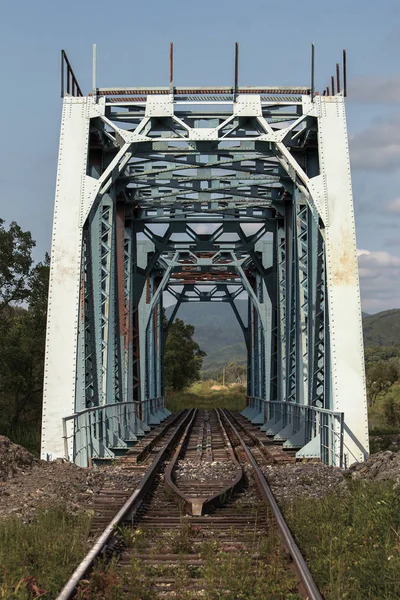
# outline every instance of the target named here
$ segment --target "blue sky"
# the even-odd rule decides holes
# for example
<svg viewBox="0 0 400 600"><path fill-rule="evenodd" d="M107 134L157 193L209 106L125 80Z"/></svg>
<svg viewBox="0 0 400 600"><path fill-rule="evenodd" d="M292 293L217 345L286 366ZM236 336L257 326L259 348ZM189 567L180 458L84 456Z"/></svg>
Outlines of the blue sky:
<svg viewBox="0 0 400 600"><path fill-rule="evenodd" d="M59 76L59 50L65 47L84 93L91 88L91 54L93 41L98 45L98 86L167 85L169 41L175 43L175 85L232 85L234 42L240 42L240 83L244 85L308 85L310 42L316 43L316 88L326 87L345 46L348 53L349 95L347 113L351 152L363 306L369 313L400 306L400 139L400 2L383 0L379 4L358 0L329 2L288 0L284 3L255 0L205 0L197 3L179 0L146 2L89 0L19 2L1 1L0 54L2 133L0 149L0 215L8 221L15 220L24 228L30 229L37 242L36 258L41 259L50 244L61 106Z"/></svg>

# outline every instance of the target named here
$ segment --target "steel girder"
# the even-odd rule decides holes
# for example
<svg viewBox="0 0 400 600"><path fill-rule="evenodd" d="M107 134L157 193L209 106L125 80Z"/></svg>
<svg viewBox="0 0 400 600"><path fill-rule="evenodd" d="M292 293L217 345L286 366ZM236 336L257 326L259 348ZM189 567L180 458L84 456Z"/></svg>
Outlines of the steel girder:
<svg viewBox="0 0 400 600"><path fill-rule="evenodd" d="M218 301L228 303L239 318L235 300L241 292L249 296L248 323L239 319L248 350L248 406L244 413L269 434L298 449L299 456L320 456L329 463L362 461L368 454L368 445L360 302L344 101L342 95L323 97L306 95L262 94L250 89L231 98L205 91L199 96L138 90L136 96L118 97L118 89L89 97L64 97L53 233L43 417L42 457L49 458L65 454L84 463L89 453L77 447L91 436L94 451L112 456L113 447L122 447L168 414L164 403L162 353L168 326L162 322L163 291L169 291L177 300L174 315L183 301ZM106 415L122 413L102 411L101 406L126 405L124 428ZM83 433L84 413L97 415Z"/></svg>

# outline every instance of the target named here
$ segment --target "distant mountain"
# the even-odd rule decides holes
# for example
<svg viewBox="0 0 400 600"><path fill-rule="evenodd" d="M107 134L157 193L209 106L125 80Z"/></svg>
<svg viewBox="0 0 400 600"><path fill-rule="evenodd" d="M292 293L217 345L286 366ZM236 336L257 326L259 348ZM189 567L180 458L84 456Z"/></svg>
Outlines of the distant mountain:
<svg viewBox="0 0 400 600"><path fill-rule="evenodd" d="M195 333L194 338L201 348L207 353L203 365L203 370L209 374L219 370L230 362L235 362L246 365L247 357L243 334L231 307L228 303L216 302L211 303L199 302L197 303L183 303L178 311L177 317L195 326ZM247 324L247 300L237 300L236 304L239 313L245 324ZM165 308L167 317L171 315L173 306Z"/></svg>
<svg viewBox="0 0 400 600"><path fill-rule="evenodd" d="M392 309L375 314L366 316L363 320L364 341L365 347L378 346L392 346L400 344L400 309Z"/></svg>
<svg viewBox="0 0 400 600"><path fill-rule="evenodd" d="M177 317L195 326L195 340L207 354L203 364L203 371L211 376L213 372L219 371L225 365L231 362L236 362L240 364L246 364L247 357L242 331L229 304L225 303L185 303L179 309ZM391 346L400 344L400 309L393 309L370 315L363 312L364 343L366 347L377 346ZM236 304L243 321L247 324L247 300L237 300ZM170 317L173 307L166 307L166 315Z"/></svg>

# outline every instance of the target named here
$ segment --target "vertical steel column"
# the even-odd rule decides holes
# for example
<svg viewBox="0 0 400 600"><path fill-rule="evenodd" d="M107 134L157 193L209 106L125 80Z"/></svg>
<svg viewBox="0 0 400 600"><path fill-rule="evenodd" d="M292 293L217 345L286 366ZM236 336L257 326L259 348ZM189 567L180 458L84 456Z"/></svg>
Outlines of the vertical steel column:
<svg viewBox="0 0 400 600"><path fill-rule="evenodd" d="M85 365L86 361L85 318L85 273L87 269L87 256L85 236L83 234L83 241L80 288L79 301L78 327L77 344L77 357L76 380L75 411L80 411L86 409L86 386Z"/></svg>
<svg viewBox="0 0 400 600"><path fill-rule="evenodd" d="M297 239L296 256L297 261L296 293L297 317L296 322L297 330L297 346L296 359L297 369L296 378L297 382L295 399L298 404L304 404L308 403L308 379L309 375L308 354L308 329L309 307L309 210L307 205L300 197L296 203L296 235Z"/></svg>
<svg viewBox="0 0 400 600"><path fill-rule="evenodd" d="M321 173L324 179L326 192L324 199L325 248L326 260L325 267L327 287L327 304L329 316L329 372L325 372L325 379L331 376L333 410L344 413L344 460L348 464L357 460L364 460L369 452L367 411L364 364L362 325L352 190L351 186L350 167L344 100L343 96L337 95L334 99L319 97L317 103L319 113L318 142ZM335 436L340 435L336 429Z"/></svg>
<svg viewBox="0 0 400 600"><path fill-rule="evenodd" d="M131 327L131 336L130 341L132 349L130 355L132 363L132 374L128 380L128 385L132 387L132 399L136 402L135 407L135 413L138 418L145 422L145 415L144 410L141 377L144 376L141 372L141 351L145 352L145 348L141 348L141 337L139 327L139 305L143 291L143 286L139 284L139 276L138 271L142 266L139 262L139 250L137 240L137 233L134 226L135 212L128 231L128 236L130 251L129 266L131 270L131 281L129 286L130 294L130 300L129 307Z"/></svg>
<svg viewBox="0 0 400 600"><path fill-rule="evenodd" d="M114 309L113 302L114 298L112 277L113 245L114 211L114 202L110 196L106 195L100 202L96 210L91 227L91 245L93 276L94 313L96 348L98 382L99 396L99 404L102 405L112 401L107 399L113 396L113 391L115 387L115 374L114 370L115 362L115 347L113 343Z"/></svg>
<svg viewBox="0 0 400 600"><path fill-rule="evenodd" d="M266 378L268 377L267 363L271 364L269 373L270 383L266 380L266 399L272 401L279 400L278 379L279 347L279 300L278 275L278 259L277 236L277 229L274 230L273 237L272 246L270 250L271 254L272 264L270 268L270 273L266 279L266 289L268 294L271 307L271 338L270 349L266 346L265 350L266 360ZM269 413L266 413L266 421L270 418ZM266 331L264 335L267 344Z"/></svg>
<svg viewBox="0 0 400 600"><path fill-rule="evenodd" d="M276 398L277 376L277 296L276 273L276 255L275 240L258 242L260 243L255 247L261 251L260 280L259 310L262 316L261 329L262 340L263 374L261 396L266 402L266 406L262 406L262 412L264 416L263 422L268 421L270 417L269 402Z"/></svg>
<svg viewBox="0 0 400 600"><path fill-rule="evenodd" d="M162 382L162 317L162 295L161 293L159 299L157 303L156 322L156 387L157 407L157 411L164 407L161 405L159 399L163 397Z"/></svg>
<svg viewBox="0 0 400 600"><path fill-rule="evenodd" d="M78 327L82 258L82 214L89 204L88 193L84 187L87 165L89 130L88 105L92 103L91 99L66 97L63 101L62 122L61 129L52 238L52 257L50 273L49 296L47 323L44 383L41 455L43 459L53 459L64 455L64 446L62 426L62 418L75 411L76 390ZM69 455L73 453L71 437L69 444Z"/></svg>
<svg viewBox="0 0 400 600"><path fill-rule="evenodd" d="M308 376L308 384L306 404L313 404L314 361L315 349L315 334L317 306L317 293L318 277L317 273L318 253L318 242L319 228L318 224L312 215L308 208L308 306L307 310L308 318L307 328L308 352L307 360Z"/></svg>
<svg viewBox="0 0 400 600"><path fill-rule="evenodd" d="M251 349L250 356L250 396L253 397L256 395L256 355L255 332L255 324L254 313L255 311L252 299L249 298L249 322L250 344Z"/></svg>
<svg viewBox="0 0 400 600"><path fill-rule="evenodd" d="M78 330L78 350L77 381L75 410L77 411L92 407L97 405L99 401L98 394L96 366L96 348L95 341L93 296L91 251L90 234L90 227L84 226L83 236L80 300L80 314Z"/></svg>
<svg viewBox="0 0 400 600"><path fill-rule="evenodd" d="M247 396L252 398L253 392L253 384L252 386L253 378L252 360L253 350L252 325L252 319L251 315L252 305L250 297L248 297L247 302L248 339L247 358Z"/></svg>
<svg viewBox="0 0 400 600"><path fill-rule="evenodd" d="M278 400L282 402L286 400L287 381L287 326L287 274L286 239L284 223L278 221L277 228L276 241L277 251L278 305Z"/></svg>
<svg viewBox="0 0 400 600"><path fill-rule="evenodd" d="M132 287L133 273L133 255L132 232L132 227L128 225L124 229L124 283L123 287L124 305L124 321L123 344L123 378L124 376L123 387L124 391L123 394L126 401L134 401L133 386L133 301Z"/></svg>
<svg viewBox="0 0 400 600"><path fill-rule="evenodd" d="M106 376L107 380L106 387L106 404L121 401L120 392L121 376L120 369L121 365L120 356L120 340L118 282L117 251L117 227L116 202L114 197L109 211L103 214L102 227L110 242L110 248L106 249L106 245L104 242L102 263L104 276L103 285L105 284L103 308L105 312L103 315L104 322L108 328L107 337L107 359ZM123 254L120 253L120 258L121 268L123 268ZM105 263L109 266L109 270L106 275L106 268ZM107 289L108 291L108 307L107 304ZM107 308L108 310L108 320L107 317ZM124 250L121 246L120 250Z"/></svg>
<svg viewBox="0 0 400 600"><path fill-rule="evenodd" d="M258 368L258 381L257 396L261 399L265 399L265 388L266 384L265 379L265 368L264 339L264 331L258 311L256 311L256 323L257 329L256 336L257 340ZM263 302L263 281L261 275L257 274L255 278L256 292L260 310L260 306ZM262 400L260 400L259 411L263 412Z"/></svg>
<svg viewBox="0 0 400 600"><path fill-rule="evenodd" d="M155 385L154 342L155 338L154 323L154 311L151 311L147 329L147 354L146 377L147 383L146 396L146 400L152 400L147 404L148 410L148 417L149 419L153 408L152 403L155 396ZM148 282L148 300L150 304L155 291L154 286L154 272L152 272L149 277Z"/></svg>
<svg viewBox="0 0 400 600"><path fill-rule="evenodd" d="M125 240L125 202L117 199L116 208L115 242L116 250L116 298L115 302L116 320L115 326L119 329L115 332L116 352L116 380L119 384L118 387L117 398L121 401L127 401L126 379L127 365L126 346L127 324L126 301Z"/></svg>
<svg viewBox="0 0 400 600"><path fill-rule="evenodd" d="M329 403L329 398L326 394L325 378L326 364L325 350L328 342L327 338L328 330L327 326L326 299L325 258L325 249L324 240L321 232L319 230L317 242L317 275L316 298L314 337L314 344L312 388L312 405L322 408L330 408Z"/></svg>
<svg viewBox="0 0 400 600"><path fill-rule="evenodd" d="M297 250L296 227L296 214L295 205L291 204L286 207L286 311L287 329L286 348L287 370L287 385L285 401L292 402L296 402L297 388L297 360L298 338L297 309Z"/></svg>

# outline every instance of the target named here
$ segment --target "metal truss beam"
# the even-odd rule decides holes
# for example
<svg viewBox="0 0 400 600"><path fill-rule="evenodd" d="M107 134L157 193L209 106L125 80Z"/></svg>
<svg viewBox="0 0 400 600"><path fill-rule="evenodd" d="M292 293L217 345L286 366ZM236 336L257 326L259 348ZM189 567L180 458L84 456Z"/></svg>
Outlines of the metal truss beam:
<svg viewBox="0 0 400 600"><path fill-rule="evenodd" d="M64 453L63 435L67 440L68 456L84 463L89 451L76 448L88 438L79 430L85 410L104 405L128 406L124 433L108 418L93 424L96 451L112 457L113 449L104 440L113 439L114 447L125 447L127 436L136 437L167 416L163 384L163 348L170 324L162 323L163 295L166 290L176 299L173 318L183 302L223 302L230 305L243 332L248 354L248 406L244 413L269 434L298 450L298 456L318 456L330 464L349 464L368 455L368 439L361 322L354 221L343 94L319 97L308 88L206 88L100 89L91 97L64 97L53 234L43 418L42 457L57 457ZM234 301L243 294L248 296L248 321L242 320ZM62 418L69 428L62 433ZM98 415L112 414L100 409Z"/></svg>

